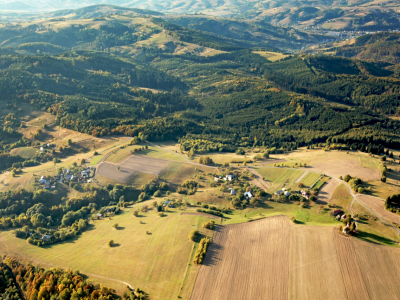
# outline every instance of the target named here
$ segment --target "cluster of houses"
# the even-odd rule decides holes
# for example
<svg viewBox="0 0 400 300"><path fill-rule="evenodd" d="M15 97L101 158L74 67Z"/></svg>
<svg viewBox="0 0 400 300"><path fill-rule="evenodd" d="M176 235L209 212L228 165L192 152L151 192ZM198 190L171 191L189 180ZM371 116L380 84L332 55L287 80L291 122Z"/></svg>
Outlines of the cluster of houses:
<svg viewBox="0 0 400 300"><path fill-rule="evenodd" d="M220 182L218 181L223 180L227 182L231 182L234 178L234 175L226 175L223 179L222 176L218 176L214 177L214 181L216 182Z"/></svg>
<svg viewBox="0 0 400 300"><path fill-rule="evenodd" d="M73 181L83 182L88 178L90 177L90 172L91 172L90 168L87 168L82 171L76 174L73 174L70 169L64 169L63 172L64 177L66 180ZM87 180L87 182L91 182L91 180Z"/></svg>

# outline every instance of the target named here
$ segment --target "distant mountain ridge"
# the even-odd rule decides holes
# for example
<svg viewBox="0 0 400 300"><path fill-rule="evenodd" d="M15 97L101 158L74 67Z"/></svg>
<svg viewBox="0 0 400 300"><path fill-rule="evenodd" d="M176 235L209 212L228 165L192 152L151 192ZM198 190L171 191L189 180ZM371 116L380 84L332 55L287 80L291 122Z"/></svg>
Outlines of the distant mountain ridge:
<svg viewBox="0 0 400 300"><path fill-rule="evenodd" d="M35 1L27 0L1 0L0 11L5 10L39 12L46 12L69 9L76 9L96 5L113 5L171 14L203 14L221 17L237 17L245 19L254 19L263 20L274 24L296 26L303 28L322 28L328 30L383 30L399 28L400 24L400 15L396 1L390 1L377 3L373 0L357 0L353 1L347 0L340 1L330 0L318 0L314 1L302 0L297 1L271 0L168 0L77 0L39 0Z"/></svg>

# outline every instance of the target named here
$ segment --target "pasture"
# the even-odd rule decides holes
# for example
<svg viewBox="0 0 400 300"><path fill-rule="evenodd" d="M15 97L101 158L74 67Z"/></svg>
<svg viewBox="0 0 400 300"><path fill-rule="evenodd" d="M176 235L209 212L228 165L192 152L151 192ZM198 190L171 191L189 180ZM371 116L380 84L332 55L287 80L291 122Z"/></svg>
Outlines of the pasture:
<svg viewBox="0 0 400 300"><path fill-rule="evenodd" d="M94 280L116 289L120 293L124 291L125 286L122 282L126 282L135 287L139 287L147 292L151 293L151 299L175 299L180 292L186 288L184 284L189 260L195 244L187 239L188 233L194 229L198 229L204 234L213 234L209 230L201 228L201 224L210 218L196 215L183 215L177 210L169 210L165 217L161 217L155 212L140 213L140 217L134 217L131 212L147 203L142 203L130 209L125 209L123 213L112 218L96 221L81 236L61 244L56 244L42 248L27 244L25 240L16 238L8 231L0 233L0 253L16 255L47 267L60 267L80 270ZM110 248L107 244L112 238L117 245ZM116 223L120 224L118 231L112 227ZM189 278L188 287L193 279Z"/></svg>
<svg viewBox="0 0 400 300"><path fill-rule="evenodd" d="M259 54L259 55L268 59L269 61L274 62L281 59L288 57L290 55L286 55L282 53L266 51L253 51L253 53Z"/></svg>
<svg viewBox="0 0 400 300"><path fill-rule="evenodd" d="M321 176L321 174L312 172L310 172L299 182L303 183L303 185L307 187L311 187L313 184L317 182L317 181Z"/></svg>
<svg viewBox="0 0 400 300"><path fill-rule="evenodd" d="M28 147L20 147L22 148L17 148L13 149L10 153L13 155L18 155L26 159L30 159L34 157L40 152L38 148Z"/></svg>
<svg viewBox="0 0 400 300"><path fill-rule="evenodd" d="M304 173L304 170L288 169L284 168L280 169L280 168L265 167L261 167L256 169L259 174L269 181L268 179L272 179L272 185L268 188L268 193L273 193L279 190L284 187L285 188L289 188L293 189L298 188L298 184L296 182L299 177Z"/></svg>
<svg viewBox="0 0 400 300"><path fill-rule="evenodd" d="M400 249L372 244L339 234L337 229L326 227L301 226L291 223L286 216L276 216L249 223L217 227L213 241L209 248L204 262L200 269L191 298L192 300L203 299L217 300L230 299L392 299L400 293L400 287L397 283L400 270Z"/></svg>
<svg viewBox="0 0 400 300"><path fill-rule="evenodd" d="M148 149L139 151L133 155L138 155L151 158L164 159L162 160L180 161L184 163L185 159L179 155L153 146L147 145ZM105 161L112 163L119 163L123 161L127 158L132 156L131 151L137 148L142 148L146 145L129 145L124 148L115 150Z"/></svg>

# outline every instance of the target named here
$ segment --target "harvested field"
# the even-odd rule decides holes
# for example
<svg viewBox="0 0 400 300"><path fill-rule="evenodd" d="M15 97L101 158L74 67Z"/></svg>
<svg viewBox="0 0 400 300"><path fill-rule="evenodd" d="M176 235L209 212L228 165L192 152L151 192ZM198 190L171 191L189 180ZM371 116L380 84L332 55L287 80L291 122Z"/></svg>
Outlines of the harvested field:
<svg viewBox="0 0 400 300"><path fill-rule="evenodd" d="M293 226L291 236L290 258L289 281L289 288L288 299L346 299L346 291L344 287L340 268L335 248L335 244L332 235L333 228L310 226Z"/></svg>
<svg viewBox="0 0 400 300"><path fill-rule="evenodd" d="M347 293L348 299L370 299L363 279L363 275L359 266L357 259L357 254L354 248L353 243L353 239L346 237L342 236L339 234L333 234L337 255L343 278L343 282Z"/></svg>
<svg viewBox="0 0 400 300"><path fill-rule="evenodd" d="M360 241L354 240L353 243L354 248L357 255L357 259L370 299L399 299L400 295L400 286L397 281L387 279L394 278L398 279L400 276L400 270L399 266L400 258L400 254L398 250L387 247L378 247L372 244L368 244Z"/></svg>
<svg viewBox="0 0 400 300"><path fill-rule="evenodd" d="M357 195L357 199L359 200L365 205L381 216L388 221L390 221L396 223L400 225L400 216L385 209L384 205L384 201L378 198L366 195Z"/></svg>
<svg viewBox="0 0 400 300"><path fill-rule="evenodd" d="M336 228L296 225L292 223L284 216L275 216L252 222L233 225L217 226L214 236L198 275L192 295L191 300L205 299L313 299L399 299L400 287L398 280L400 273L400 249L366 242L354 238L341 235Z"/></svg>
<svg viewBox="0 0 400 300"><path fill-rule="evenodd" d="M186 215L199 216L211 218L216 219L220 219L222 218L211 214L210 214L198 212L182 212L181 215Z"/></svg>
<svg viewBox="0 0 400 300"><path fill-rule="evenodd" d="M325 204L329 203L332 198L333 194L337 187L341 184L340 180L333 178L332 178L328 180L328 181L320 190L318 194L317 199L319 203Z"/></svg>
<svg viewBox="0 0 400 300"><path fill-rule="evenodd" d="M341 163L336 162L338 161L326 161L328 162L318 164L314 164L306 169L313 171L323 173L335 177L346 176L344 175L349 174L353 177L358 177L365 181L372 180L377 180L381 178L380 173L378 169L373 169L367 168L360 166L359 161L348 161Z"/></svg>
<svg viewBox="0 0 400 300"><path fill-rule="evenodd" d="M127 179L133 175L139 171L131 170L127 170L123 168L120 167L120 170L118 170L118 165L113 164L105 162L102 162L97 169L96 176L98 175L102 176L118 181L122 182L127 180Z"/></svg>
<svg viewBox="0 0 400 300"><path fill-rule="evenodd" d="M168 161L140 156L135 155L130 157L119 164L113 164L105 162L100 164L97 170L97 174L119 181L126 181L130 177L138 172L157 175L168 163Z"/></svg>
<svg viewBox="0 0 400 300"><path fill-rule="evenodd" d="M236 299L283 299L287 297L288 289L290 233L291 224L288 218L284 216L276 216L248 223L225 226L216 226L213 243L209 247L205 260L199 272L192 295L192 299L207 299L211 300Z"/></svg>

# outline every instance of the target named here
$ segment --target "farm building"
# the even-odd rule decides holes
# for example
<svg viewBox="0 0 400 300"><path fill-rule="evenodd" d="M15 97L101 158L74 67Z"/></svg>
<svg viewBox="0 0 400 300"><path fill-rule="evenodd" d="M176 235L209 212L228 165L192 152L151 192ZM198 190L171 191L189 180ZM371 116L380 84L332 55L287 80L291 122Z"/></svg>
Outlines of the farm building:
<svg viewBox="0 0 400 300"><path fill-rule="evenodd" d="M290 192L288 191L284 191L284 195L287 197L291 196L290 195Z"/></svg>
<svg viewBox="0 0 400 300"><path fill-rule="evenodd" d="M48 182L46 182L44 186L45 189L50 189L50 183Z"/></svg>
<svg viewBox="0 0 400 300"><path fill-rule="evenodd" d="M47 235L43 235L42 238L42 240L47 240L51 238L51 236Z"/></svg>
<svg viewBox="0 0 400 300"><path fill-rule="evenodd" d="M232 189L231 191L231 195L236 195L238 193L236 191Z"/></svg>
<svg viewBox="0 0 400 300"><path fill-rule="evenodd" d="M279 195L283 193L283 191L281 190L277 190L279 191L275 192L275 195Z"/></svg>
<svg viewBox="0 0 400 300"><path fill-rule="evenodd" d="M69 174L65 176L65 179L69 180L73 180L75 178L74 175L70 174Z"/></svg>
<svg viewBox="0 0 400 300"><path fill-rule="evenodd" d="M223 179L226 181L232 181L234 179L234 175L225 175L227 176Z"/></svg>
<svg viewBox="0 0 400 300"><path fill-rule="evenodd" d="M249 192L245 192L244 195L246 198L251 199L253 196L250 191Z"/></svg>

